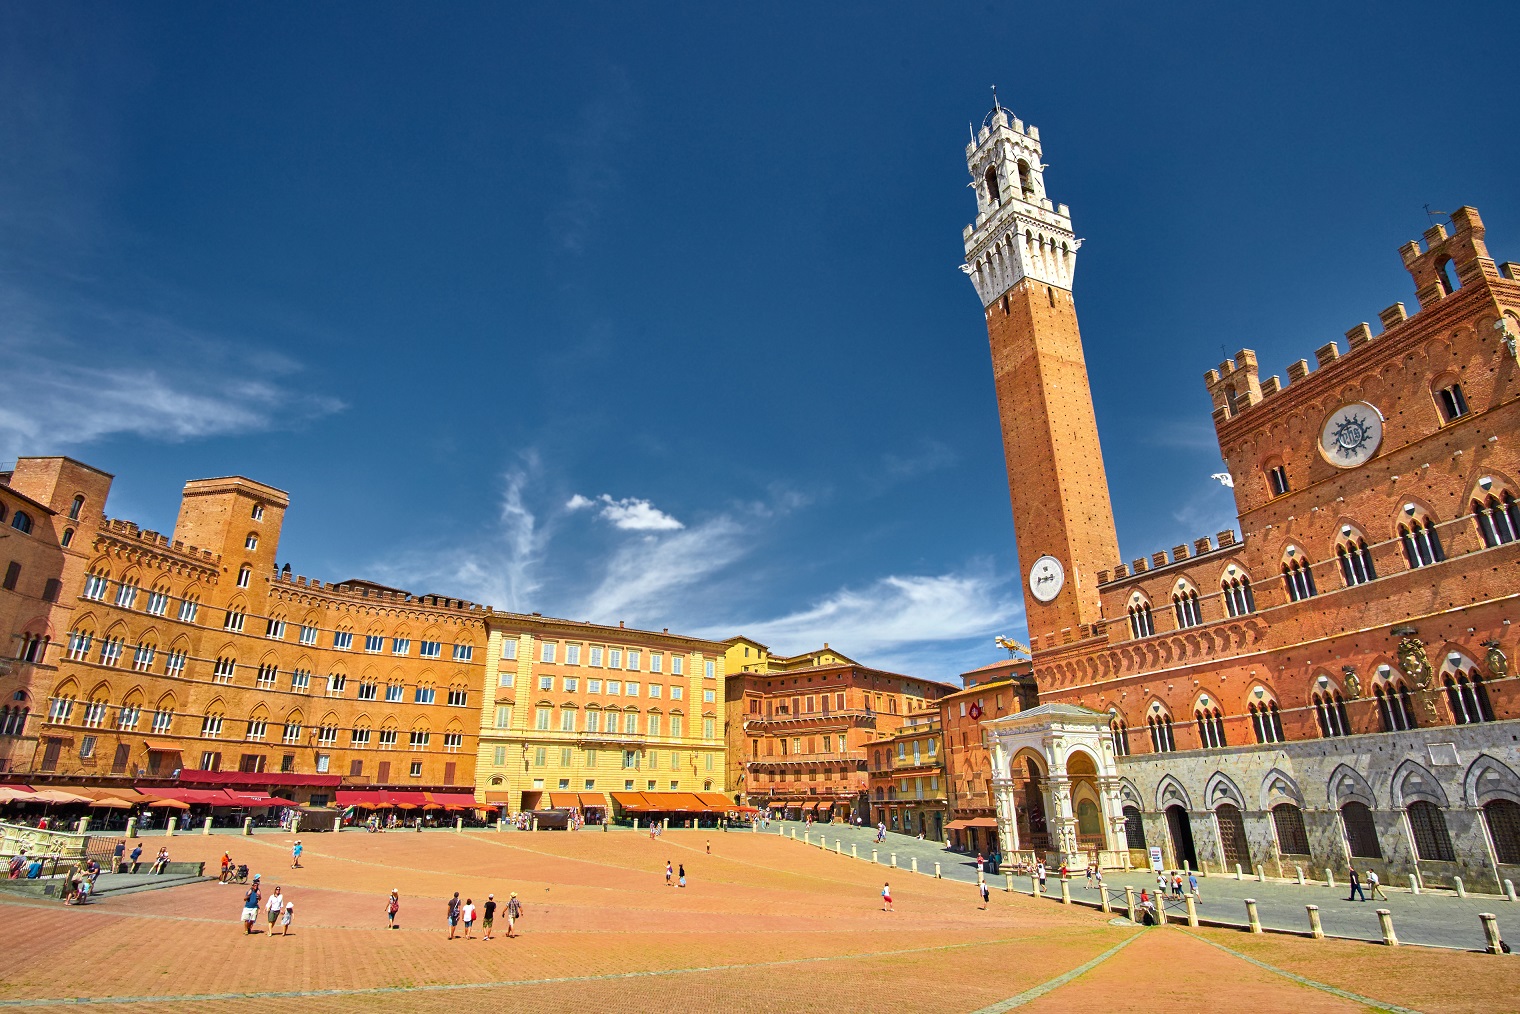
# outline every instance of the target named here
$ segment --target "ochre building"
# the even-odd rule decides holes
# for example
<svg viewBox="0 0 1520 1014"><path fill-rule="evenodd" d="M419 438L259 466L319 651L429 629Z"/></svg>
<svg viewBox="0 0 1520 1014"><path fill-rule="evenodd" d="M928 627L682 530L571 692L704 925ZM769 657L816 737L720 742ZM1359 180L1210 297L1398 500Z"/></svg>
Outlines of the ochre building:
<svg viewBox="0 0 1520 1014"><path fill-rule="evenodd" d="M1413 282L1414 310L1399 302L1305 358L1264 380L1249 349L1205 375L1215 426L1236 499L1241 536L1227 531L1125 563L1118 556L1071 294L1076 247L1067 210L1045 199L1038 131L996 108L966 153L979 198L977 222L966 230L967 266L984 306L990 337L1041 707L991 724L994 789L1006 851L1033 844L1018 831L1036 806L1051 826L1040 847L1066 853L1163 847L1168 865L1377 869L1385 879L1495 886L1520 876L1520 702L1510 670L1520 578L1520 461L1516 461L1520 268L1491 257L1478 211L1465 206L1398 252ZM1097 835L1077 833L1084 807Z"/></svg>
<svg viewBox="0 0 1520 1014"><path fill-rule="evenodd" d="M100 784L196 780L195 773L215 773L217 784L283 785L302 802L332 802L338 784L420 789L473 785L485 637L484 608L454 599L414 595L362 581L328 584L298 576L275 563L288 497L278 489L239 476L187 482L172 536L104 516L112 476L65 458L21 458L0 487L8 515L27 510L33 527L16 526L5 548L23 564L14 597L6 601L15 655L0 683L14 718L0 723L0 747L9 771ZM22 554L21 538L37 544Z"/></svg>

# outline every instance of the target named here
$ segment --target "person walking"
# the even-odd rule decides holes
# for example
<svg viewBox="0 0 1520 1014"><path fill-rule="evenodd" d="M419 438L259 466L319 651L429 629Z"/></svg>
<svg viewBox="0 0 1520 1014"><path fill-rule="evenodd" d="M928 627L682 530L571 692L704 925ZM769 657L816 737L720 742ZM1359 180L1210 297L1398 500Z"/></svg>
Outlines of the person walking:
<svg viewBox="0 0 1520 1014"><path fill-rule="evenodd" d="M125 851L125 839L117 842L113 850L112 866L111 871L113 874L121 872L121 868Z"/></svg>
<svg viewBox="0 0 1520 1014"><path fill-rule="evenodd" d="M286 901L281 922L281 936L288 936L293 918L294 908L293 902Z"/></svg>
<svg viewBox="0 0 1520 1014"><path fill-rule="evenodd" d="M665 885L668 887L672 886L673 871L673 867L670 861L668 859L665 869Z"/></svg>
<svg viewBox="0 0 1520 1014"><path fill-rule="evenodd" d="M1085 866L1085 880L1084 889L1091 889L1093 885L1094 871L1094 864L1090 862Z"/></svg>
<svg viewBox="0 0 1520 1014"><path fill-rule="evenodd" d="M1367 899L1363 890L1358 871L1352 866L1349 871L1350 893L1347 900L1350 901L1360 900L1365 902Z"/></svg>
<svg viewBox="0 0 1520 1014"><path fill-rule="evenodd" d="M1104 890L1104 885L1103 872L1100 866L1095 863L1093 869L1095 874L1093 874L1097 889L1101 892Z"/></svg>
<svg viewBox="0 0 1520 1014"><path fill-rule="evenodd" d="M292 868L301 868L301 864L300 860L303 852L303 847L300 840L296 840L292 847Z"/></svg>
<svg viewBox="0 0 1520 1014"><path fill-rule="evenodd" d="M256 879L245 897L245 901L241 915L241 920L245 927L245 935L251 935L259 913L261 894L259 885Z"/></svg>
<svg viewBox="0 0 1520 1014"><path fill-rule="evenodd" d="M711 847L710 840L707 840L706 843L706 849L705 847L706 854L711 854Z"/></svg>
<svg viewBox="0 0 1520 1014"><path fill-rule="evenodd" d="M1198 885L1198 880L1196 874L1190 870L1188 874L1188 881L1189 889L1195 900L1200 900Z"/></svg>
<svg viewBox="0 0 1520 1014"><path fill-rule="evenodd" d="M884 883L881 893L881 897L883 902L883 912L894 912L890 888L889 883Z"/></svg>
<svg viewBox="0 0 1520 1014"><path fill-rule="evenodd" d="M686 885L686 875L684 869L684 864L680 864L678 871L678 886L683 889Z"/></svg>
<svg viewBox="0 0 1520 1014"><path fill-rule="evenodd" d="M521 918L522 912L521 905L518 899L516 892L512 892L506 907L508 919L508 929L507 936L510 938L516 936L515 929L515 922Z"/></svg>
<svg viewBox="0 0 1520 1014"><path fill-rule="evenodd" d="M464 928L464 939L471 939L472 928L476 918L476 910L474 905L472 899L467 898L462 909L462 917Z"/></svg>
<svg viewBox="0 0 1520 1014"><path fill-rule="evenodd" d="M447 918L449 929L448 939L451 940L455 938L460 915L461 905L458 892L454 892L453 896L448 903L447 910Z"/></svg>
<svg viewBox="0 0 1520 1014"><path fill-rule="evenodd" d="M975 862L978 879L980 881L984 874L985 860L982 854L978 853Z"/></svg>
<svg viewBox="0 0 1520 1014"><path fill-rule="evenodd" d="M134 846L129 855L130 867L129 873L137 874L139 868L141 855L143 850L140 842L134 842Z"/></svg>
<svg viewBox="0 0 1520 1014"><path fill-rule="evenodd" d="M268 900L266 906L267 914L268 934L271 939L274 935L274 929L279 918L283 911L285 901L281 887L277 884Z"/></svg>
<svg viewBox="0 0 1520 1014"><path fill-rule="evenodd" d="M482 939L488 941L492 939L494 919L497 904L494 900L494 894L488 894L488 898L483 907L482 927L483 933Z"/></svg>
<svg viewBox="0 0 1520 1014"><path fill-rule="evenodd" d="M1174 871L1172 879L1172 894L1180 898L1183 894L1183 879L1181 873Z"/></svg>
<svg viewBox="0 0 1520 1014"><path fill-rule="evenodd" d="M396 917L399 910L399 895L398 890L393 889L390 893L386 906L386 912L389 929L396 929Z"/></svg>
<svg viewBox="0 0 1520 1014"><path fill-rule="evenodd" d="M1044 862L1041 859L1036 866L1036 874L1041 894L1045 893L1046 888L1047 872Z"/></svg>
<svg viewBox="0 0 1520 1014"><path fill-rule="evenodd" d="M1388 900L1387 894L1382 893L1380 881L1377 873L1370 868L1366 872L1366 881L1370 889L1370 895L1372 900Z"/></svg>
<svg viewBox="0 0 1520 1014"><path fill-rule="evenodd" d="M987 910L990 899L990 893L988 885L985 880L978 881L978 888L981 899L980 910Z"/></svg>

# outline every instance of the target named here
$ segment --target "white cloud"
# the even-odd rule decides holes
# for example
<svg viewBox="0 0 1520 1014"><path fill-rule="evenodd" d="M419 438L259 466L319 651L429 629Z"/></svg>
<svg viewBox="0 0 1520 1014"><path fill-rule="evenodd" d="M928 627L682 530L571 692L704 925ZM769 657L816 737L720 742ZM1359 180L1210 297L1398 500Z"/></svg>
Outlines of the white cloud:
<svg viewBox="0 0 1520 1014"><path fill-rule="evenodd" d="M541 470L537 453L525 452L523 467L510 470L503 476L503 489L495 528L470 544L468 549L437 548L415 549L393 560L376 564L374 569L383 583L399 585L417 593L433 592L464 597L483 604L520 612L536 610L535 597L542 585L539 574L550 533L526 503L524 492Z"/></svg>
<svg viewBox="0 0 1520 1014"><path fill-rule="evenodd" d="M572 496L564 505L566 510L574 512L601 504L598 516L607 521L619 530L641 532L672 531L683 529L685 524L654 507L650 501L636 498L615 499L605 493L593 500L578 493Z"/></svg>
<svg viewBox="0 0 1520 1014"><path fill-rule="evenodd" d="M603 622L620 620L651 625L672 615L672 598L702 584L746 554L745 529L730 517L720 516L674 534L658 535L646 534L623 545L613 553L600 583L585 599L578 613Z"/></svg>
<svg viewBox="0 0 1520 1014"><path fill-rule="evenodd" d="M743 632L785 654L810 650L826 642L863 663L930 675L922 669L932 654L936 675L945 676L962 663L979 664L994 660L993 635L1015 633L1023 611L1008 580L997 576L987 568L972 568L965 572L936 575L887 576L863 588L841 588L813 605L779 617L734 623L706 630L705 637L724 637ZM963 648L947 659L946 648Z"/></svg>

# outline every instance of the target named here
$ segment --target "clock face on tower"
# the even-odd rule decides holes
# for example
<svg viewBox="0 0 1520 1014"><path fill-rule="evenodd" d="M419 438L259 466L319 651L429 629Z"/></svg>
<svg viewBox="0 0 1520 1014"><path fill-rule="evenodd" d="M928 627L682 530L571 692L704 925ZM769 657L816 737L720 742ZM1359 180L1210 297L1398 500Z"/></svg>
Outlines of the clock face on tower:
<svg viewBox="0 0 1520 1014"><path fill-rule="evenodd" d="M1062 589L1065 577L1063 565L1054 557L1046 555L1037 559L1029 571L1029 585L1031 593L1039 602L1048 603L1055 599Z"/></svg>
<svg viewBox="0 0 1520 1014"><path fill-rule="evenodd" d="M1331 464L1340 468L1350 468L1362 465L1375 455L1380 445L1383 433L1383 418L1376 406L1363 402L1345 405L1331 412L1323 424L1319 441L1320 454Z"/></svg>

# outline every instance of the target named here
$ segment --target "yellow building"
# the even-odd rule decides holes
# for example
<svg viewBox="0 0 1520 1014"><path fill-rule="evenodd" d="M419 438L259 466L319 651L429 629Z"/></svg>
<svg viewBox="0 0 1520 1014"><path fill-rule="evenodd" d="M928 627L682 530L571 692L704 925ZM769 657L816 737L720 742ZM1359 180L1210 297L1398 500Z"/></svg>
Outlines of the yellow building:
<svg viewBox="0 0 1520 1014"><path fill-rule="evenodd" d="M684 636L526 615L494 613L486 618L487 637L485 683L476 771L477 797L513 812L556 806L579 806L596 820L614 792L721 792L725 790L722 712L726 644Z"/></svg>
<svg viewBox="0 0 1520 1014"><path fill-rule="evenodd" d="M773 673L793 671L820 666L843 664L856 664L854 660L833 649L825 642L821 649L792 656L775 655L767 645L743 636L736 636L722 642L725 652L727 672L731 674L743 672Z"/></svg>

